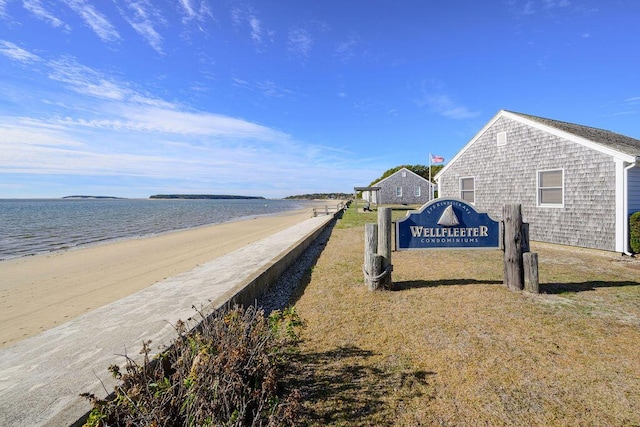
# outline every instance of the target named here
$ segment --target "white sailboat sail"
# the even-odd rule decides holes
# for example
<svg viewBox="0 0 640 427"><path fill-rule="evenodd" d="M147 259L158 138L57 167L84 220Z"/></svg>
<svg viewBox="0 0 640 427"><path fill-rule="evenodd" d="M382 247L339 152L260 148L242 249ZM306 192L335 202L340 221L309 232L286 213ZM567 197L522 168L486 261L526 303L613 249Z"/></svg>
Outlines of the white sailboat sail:
<svg viewBox="0 0 640 427"><path fill-rule="evenodd" d="M451 205L449 205L444 211L436 224L447 227L456 226L460 224L460 223Z"/></svg>

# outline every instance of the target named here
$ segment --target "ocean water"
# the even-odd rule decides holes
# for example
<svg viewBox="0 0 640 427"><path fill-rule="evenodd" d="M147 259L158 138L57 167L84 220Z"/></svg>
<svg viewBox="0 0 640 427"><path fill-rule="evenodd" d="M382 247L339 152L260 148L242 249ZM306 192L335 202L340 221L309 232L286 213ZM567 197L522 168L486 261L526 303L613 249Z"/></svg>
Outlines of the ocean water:
<svg viewBox="0 0 640 427"><path fill-rule="evenodd" d="M268 215L310 206L308 202L300 201L260 199L236 200L163 200L141 199L34 199L6 200L0 200L0 261L13 258L98 244L110 241L158 234L164 232L226 222L256 215Z"/></svg>

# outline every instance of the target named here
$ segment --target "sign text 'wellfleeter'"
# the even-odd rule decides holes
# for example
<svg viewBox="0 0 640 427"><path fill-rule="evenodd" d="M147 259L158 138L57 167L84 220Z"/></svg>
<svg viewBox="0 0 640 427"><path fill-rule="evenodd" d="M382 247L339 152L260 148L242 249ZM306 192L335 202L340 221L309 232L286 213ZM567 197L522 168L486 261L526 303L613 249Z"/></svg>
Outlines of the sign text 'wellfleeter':
<svg viewBox="0 0 640 427"><path fill-rule="evenodd" d="M500 223L491 219L487 213L476 211L474 207L464 201L457 199L437 199L424 205L417 211L408 212L407 217L397 222L396 227L396 246L397 250L418 249L462 249L466 248L477 249L499 248Z"/></svg>

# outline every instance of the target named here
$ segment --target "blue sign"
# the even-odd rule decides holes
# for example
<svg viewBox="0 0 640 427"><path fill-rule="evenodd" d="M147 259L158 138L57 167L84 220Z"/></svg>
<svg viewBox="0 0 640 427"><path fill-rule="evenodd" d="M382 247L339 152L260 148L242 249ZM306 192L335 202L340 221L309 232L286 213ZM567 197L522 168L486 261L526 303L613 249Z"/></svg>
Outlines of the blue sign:
<svg viewBox="0 0 640 427"><path fill-rule="evenodd" d="M487 213L477 211L473 206L462 200L456 199L436 199L424 205L418 211L408 212L407 217L396 222L396 249L400 250L417 249L461 249L465 248L478 249L499 248L500 227L498 222L491 219Z"/></svg>

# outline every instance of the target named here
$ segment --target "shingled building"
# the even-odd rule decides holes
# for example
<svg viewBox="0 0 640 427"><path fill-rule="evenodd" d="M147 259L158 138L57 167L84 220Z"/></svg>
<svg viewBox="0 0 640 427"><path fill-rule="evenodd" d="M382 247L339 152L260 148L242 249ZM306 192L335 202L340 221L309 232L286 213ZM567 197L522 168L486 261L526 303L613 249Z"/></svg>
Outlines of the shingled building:
<svg viewBox="0 0 640 427"><path fill-rule="evenodd" d="M503 203L521 203L524 220L530 224L530 236L531 240L621 252L629 252L629 215L640 210L640 140L600 129L518 113L500 110L436 176L440 197L457 197L472 203L496 219L501 217Z"/></svg>

